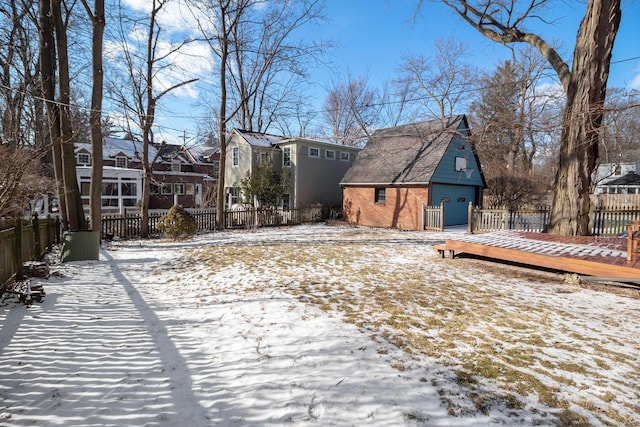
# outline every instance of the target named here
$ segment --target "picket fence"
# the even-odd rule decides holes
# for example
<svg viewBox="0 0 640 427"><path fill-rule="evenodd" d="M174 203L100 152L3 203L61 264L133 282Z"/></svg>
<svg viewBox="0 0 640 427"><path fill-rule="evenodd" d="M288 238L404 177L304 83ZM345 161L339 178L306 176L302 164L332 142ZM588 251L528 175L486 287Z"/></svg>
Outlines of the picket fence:
<svg viewBox="0 0 640 427"><path fill-rule="evenodd" d="M549 222L549 207L543 207L536 209L522 209L510 210L506 208L498 209L486 209L469 206L468 232L473 233L482 233L503 230L515 230L533 232L544 232ZM626 232L627 225L636 220L640 220L640 208L613 209L605 208L596 208L591 210L590 217L591 234L595 236L615 236Z"/></svg>
<svg viewBox="0 0 640 427"><path fill-rule="evenodd" d="M325 210L322 205L288 209L277 208L265 208L224 211L224 217L225 229L253 228L269 226L292 225L320 221L326 218ZM102 236L108 238L118 237L126 238L140 235L142 217L138 214L130 214L128 215L105 215L102 219ZM207 231L216 230L216 213L214 209L192 210L190 212L196 220L198 231ZM149 233L153 235L160 233L157 227L159 220L169 211L158 211L149 214Z"/></svg>

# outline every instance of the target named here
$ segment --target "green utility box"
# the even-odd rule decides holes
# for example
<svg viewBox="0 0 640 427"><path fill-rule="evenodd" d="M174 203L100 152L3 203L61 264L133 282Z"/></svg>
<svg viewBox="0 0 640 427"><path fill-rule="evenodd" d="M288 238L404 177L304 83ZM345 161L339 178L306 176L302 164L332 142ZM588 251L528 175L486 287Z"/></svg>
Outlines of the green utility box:
<svg viewBox="0 0 640 427"><path fill-rule="evenodd" d="M94 231L73 231L69 232L64 232L62 238L61 262L92 260L98 260L99 258L100 241L98 232Z"/></svg>

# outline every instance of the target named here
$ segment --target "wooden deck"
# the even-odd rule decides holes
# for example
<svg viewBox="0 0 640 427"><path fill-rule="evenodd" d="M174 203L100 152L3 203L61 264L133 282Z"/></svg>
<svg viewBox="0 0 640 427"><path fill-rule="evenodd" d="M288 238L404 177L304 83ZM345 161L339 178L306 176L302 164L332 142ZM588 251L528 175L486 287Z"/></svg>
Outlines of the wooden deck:
<svg viewBox="0 0 640 427"><path fill-rule="evenodd" d="M604 237L564 237L545 234L510 231L500 231L491 233L466 235L446 241L444 245L436 245L435 250L441 252L443 256L447 253L452 257L461 254L466 254L542 268L558 271L605 278L609 280L640 282L640 261L627 261L626 238Z"/></svg>

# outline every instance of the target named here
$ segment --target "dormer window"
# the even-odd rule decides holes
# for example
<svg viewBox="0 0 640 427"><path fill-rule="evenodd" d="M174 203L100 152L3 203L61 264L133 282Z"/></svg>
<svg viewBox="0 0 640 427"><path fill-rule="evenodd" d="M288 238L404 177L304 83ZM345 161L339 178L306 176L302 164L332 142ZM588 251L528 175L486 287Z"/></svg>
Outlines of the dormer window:
<svg viewBox="0 0 640 427"><path fill-rule="evenodd" d="M119 168L126 168L128 163L128 160L126 156L116 156L115 161L115 166Z"/></svg>
<svg viewBox="0 0 640 427"><path fill-rule="evenodd" d="M77 155L76 160L78 165L83 166L89 166L90 164L90 154L81 152L82 153L77 153Z"/></svg>
<svg viewBox="0 0 640 427"><path fill-rule="evenodd" d="M171 166L171 171L174 172L180 172L181 170L181 162L179 161L172 161Z"/></svg>

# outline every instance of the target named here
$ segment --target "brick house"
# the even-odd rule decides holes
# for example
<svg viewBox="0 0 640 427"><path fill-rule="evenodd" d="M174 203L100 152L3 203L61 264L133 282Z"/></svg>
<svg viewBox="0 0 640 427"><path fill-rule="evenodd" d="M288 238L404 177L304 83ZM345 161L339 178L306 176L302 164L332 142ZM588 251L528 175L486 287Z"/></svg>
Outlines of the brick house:
<svg viewBox="0 0 640 427"><path fill-rule="evenodd" d="M411 124L375 131L351 168L340 182L344 192L343 212L347 221L354 224L390 228L423 230L423 207L443 204L445 225L465 224L467 220L467 210L470 202L476 205L482 198L482 192L486 185L477 156L469 139L470 133L466 117L461 115L449 118Z"/></svg>
<svg viewBox="0 0 640 427"><path fill-rule="evenodd" d="M212 147L203 147L187 148L176 145L159 144L149 146L149 159L156 159L153 165L153 179L149 203L149 209L167 209L176 203L188 208L201 208L210 207L213 199L206 196L215 193L219 164L219 149ZM102 204L104 213L120 213L136 209L142 197L143 174L140 156L141 142L128 139L121 139L105 137L103 148L103 181ZM76 168L81 194L87 210L88 208L92 153L91 144L87 143L75 143Z"/></svg>

